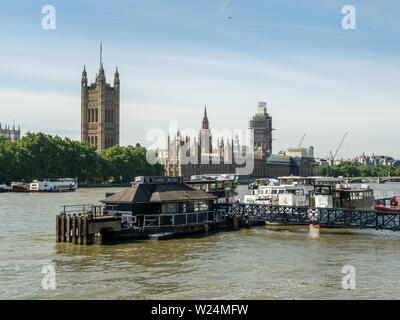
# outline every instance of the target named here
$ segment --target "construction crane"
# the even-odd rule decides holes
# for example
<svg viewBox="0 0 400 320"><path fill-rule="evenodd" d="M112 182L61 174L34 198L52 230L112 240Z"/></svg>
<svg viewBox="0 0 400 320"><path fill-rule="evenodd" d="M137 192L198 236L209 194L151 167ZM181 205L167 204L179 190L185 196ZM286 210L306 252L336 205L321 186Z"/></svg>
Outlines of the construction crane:
<svg viewBox="0 0 400 320"><path fill-rule="evenodd" d="M336 150L334 155L333 156L332 151L329 151L331 157L331 161L334 161L343 143L345 139L348 134L347 131L342 138L339 144L339 145Z"/></svg>
<svg viewBox="0 0 400 320"><path fill-rule="evenodd" d="M306 135L307 134L304 134L300 141L299 146L298 144L298 148L300 148L303 142Z"/></svg>

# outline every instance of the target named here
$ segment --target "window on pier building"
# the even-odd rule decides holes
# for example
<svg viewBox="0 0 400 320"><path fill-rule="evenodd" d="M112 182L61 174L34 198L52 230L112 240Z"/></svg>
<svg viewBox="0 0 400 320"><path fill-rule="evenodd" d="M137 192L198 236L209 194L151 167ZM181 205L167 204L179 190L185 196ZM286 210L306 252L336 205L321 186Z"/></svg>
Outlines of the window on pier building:
<svg viewBox="0 0 400 320"><path fill-rule="evenodd" d="M195 212L202 211L208 211L209 207L208 209L208 204L205 202L201 201L197 201L195 202L194 203L194 210Z"/></svg>
<svg viewBox="0 0 400 320"><path fill-rule="evenodd" d="M171 214L178 213L178 204L176 203L169 203L165 204L162 204L162 213L165 214Z"/></svg>

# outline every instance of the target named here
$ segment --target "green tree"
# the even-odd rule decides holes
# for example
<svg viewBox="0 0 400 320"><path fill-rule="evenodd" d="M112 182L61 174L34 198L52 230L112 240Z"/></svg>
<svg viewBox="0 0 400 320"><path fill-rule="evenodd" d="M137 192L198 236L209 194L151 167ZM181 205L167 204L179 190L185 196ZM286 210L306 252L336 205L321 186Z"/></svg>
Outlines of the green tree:
<svg viewBox="0 0 400 320"><path fill-rule="evenodd" d="M69 177L77 179L79 183L104 183L111 180L118 182L129 182L139 175L163 175L164 169L161 164L151 165L146 161L146 148L129 146L127 147L115 146L98 154L92 145L71 140L67 138L63 139L57 136L53 137L42 133L28 133L16 143L4 138L0 138L0 183L23 180L30 181L36 178L52 178Z"/></svg>

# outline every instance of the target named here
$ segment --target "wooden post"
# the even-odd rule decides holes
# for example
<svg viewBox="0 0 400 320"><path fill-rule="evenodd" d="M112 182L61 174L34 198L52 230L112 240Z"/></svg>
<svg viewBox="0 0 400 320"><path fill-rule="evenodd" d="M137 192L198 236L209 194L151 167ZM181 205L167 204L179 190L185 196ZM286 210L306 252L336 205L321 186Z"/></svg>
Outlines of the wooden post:
<svg viewBox="0 0 400 320"><path fill-rule="evenodd" d="M86 214L83 218L83 245L87 245L88 243L88 218Z"/></svg>
<svg viewBox="0 0 400 320"><path fill-rule="evenodd" d="M78 228L78 240L77 238L78 242L77 242L80 246L82 243L82 218L81 214L78 214L77 220Z"/></svg>
<svg viewBox="0 0 400 320"><path fill-rule="evenodd" d="M76 244L77 243L76 239L77 241L76 234L76 220L77 222L76 214L73 214L72 217L72 243Z"/></svg>
<svg viewBox="0 0 400 320"><path fill-rule="evenodd" d="M234 216L233 221L233 229L235 230L239 229L239 218L236 216Z"/></svg>
<svg viewBox="0 0 400 320"><path fill-rule="evenodd" d="M65 235L66 237L66 218L65 214L61 214L61 242L65 242L66 240Z"/></svg>
<svg viewBox="0 0 400 320"><path fill-rule="evenodd" d="M250 229L250 225L249 220L246 220L245 223L245 227L248 229Z"/></svg>
<svg viewBox="0 0 400 320"><path fill-rule="evenodd" d="M69 214L67 215L66 224L67 224L66 229L66 240L67 242L71 242L71 215Z"/></svg>
<svg viewBox="0 0 400 320"><path fill-rule="evenodd" d="M60 242L61 238L60 225L60 215L56 215L56 242Z"/></svg>

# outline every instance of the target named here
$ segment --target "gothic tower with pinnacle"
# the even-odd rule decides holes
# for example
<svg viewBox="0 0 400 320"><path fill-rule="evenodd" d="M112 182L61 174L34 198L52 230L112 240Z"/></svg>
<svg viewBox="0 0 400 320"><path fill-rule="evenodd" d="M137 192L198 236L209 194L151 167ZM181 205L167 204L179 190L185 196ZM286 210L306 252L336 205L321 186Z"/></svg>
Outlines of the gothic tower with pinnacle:
<svg viewBox="0 0 400 320"><path fill-rule="evenodd" d="M106 81L105 73L103 68L102 57L102 46L100 46L100 65L99 72L96 76L95 82L88 86L87 74L85 66L82 73L81 88L81 141L89 143L94 146L98 153L115 145L119 145L120 123L120 83L118 69L117 67L114 76L114 87L111 87Z"/></svg>
<svg viewBox="0 0 400 320"><path fill-rule="evenodd" d="M199 135L199 141L200 149L199 156L209 154L213 153L212 152L212 141L211 132L209 128L209 123L207 115L207 110L205 105L203 120L202 121L202 126Z"/></svg>

